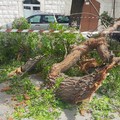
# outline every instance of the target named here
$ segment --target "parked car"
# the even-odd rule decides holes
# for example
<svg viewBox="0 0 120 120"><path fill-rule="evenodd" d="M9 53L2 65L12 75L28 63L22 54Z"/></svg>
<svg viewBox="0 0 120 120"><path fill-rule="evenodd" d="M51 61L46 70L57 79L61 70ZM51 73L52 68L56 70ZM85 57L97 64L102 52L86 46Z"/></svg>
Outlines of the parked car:
<svg viewBox="0 0 120 120"><path fill-rule="evenodd" d="M30 22L31 26L31 29L36 30L45 30L49 29L50 25L49 27L49 24L52 23L56 22L60 24L68 27L69 26L70 18L69 16L62 15L58 14L46 13L39 13L41 14L37 14L27 17L29 18L26 18L29 24ZM1 27L1 28L10 29L12 28L12 24L14 23L10 22L12 23L8 23L2 26Z"/></svg>
<svg viewBox="0 0 120 120"><path fill-rule="evenodd" d="M45 30L49 29L50 26L48 25L51 23L57 22L58 23L65 26L69 26L70 17L68 16L60 15L56 14L42 13L40 14L36 14L31 16L27 18L28 21L31 25L31 29L38 30Z"/></svg>

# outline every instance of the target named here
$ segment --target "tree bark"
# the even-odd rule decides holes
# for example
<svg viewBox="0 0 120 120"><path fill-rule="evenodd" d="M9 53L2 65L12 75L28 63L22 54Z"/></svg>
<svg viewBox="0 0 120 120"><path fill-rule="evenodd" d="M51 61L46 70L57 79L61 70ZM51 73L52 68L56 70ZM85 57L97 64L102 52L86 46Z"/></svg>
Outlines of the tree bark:
<svg viewBox="0 0 120 120"><path fill-rule="evenodd" d="M107 76L107 72L111 69L117 64L118 64L119 61L120 63L120 56L118 59L117 57L113 59L111 63L105 66L100 70L97 71L97 72L87 75L86 75L82 77L70 77L63 74L59 74L59 77L65 78L64 79L61 83L59 88L58 88L56 92L56 96L60 98L64 101L74 104L76 104L82 101L87 99L91 99L92 96L95 91L101 86L102 82L106 77Z"/></svg>
<svg viewBox="0 0 120 120"><path fill-rule="evenodd" d="M45 55L41 56L37 56L34 58L30 58L25 64L18 68L17 68L13 71L8 74L9 77L14 77L12 76L18 75L22 76L27 72L31 70L31 69L35 67L35 66L44 56Z"/></svg>
<svg viewBox="0 0 120 120"><path fill-rule="evenodd" d="M110 58L111 55L110 54L108 50L106 41L104 37L102 37L97 39L91 38L88 40L82 43L81 45L77 46L74 48L73 49L69 55L68 53L68 56L61 62L53 65L53 66L49 75L49 78L53 78L57 76L58 74L67 70L71 67L78 61L79 61L82 55L84 55L94 49L98 49L97 50L99 54L103 60L103 61L108 62Z"/></svg>
<svg viewBox="0 0 120 120"><path fill-rule="evenodd" d="M84 100L89 99L90 99L92 95L101 85L102 81L106 78L108 70L119 63L120 63L120 58L111 56L110 52L109 52L107 43L104 37L103 37L96 39L92 38L84 42L78 46L74 47L71 52L62 62L54 64L52 67L48 77L50 81L50 86L54 86L57 81L55 81L59 78L63 78L63 80L60 84L59 88L55 91L57 97L61 98L64 101L74 104L76 104ZM95 72L91 74L83 76L84 77L70 77L64 74L63 72L64 72L74 65L77 61L79 61L82 56L83 55L94 49L96 49L101 58L106 65Z"/></svg>

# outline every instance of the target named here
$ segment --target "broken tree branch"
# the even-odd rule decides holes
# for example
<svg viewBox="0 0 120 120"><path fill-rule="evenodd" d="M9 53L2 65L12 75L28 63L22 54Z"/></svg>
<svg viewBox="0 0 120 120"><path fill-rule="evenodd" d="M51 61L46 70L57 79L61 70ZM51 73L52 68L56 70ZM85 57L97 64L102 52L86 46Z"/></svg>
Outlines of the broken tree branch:
<svg viewBox="0 0 120 120"><path fill-rule="evenodd" d="M25 64L13 71L8 74L9 77L11 77L15 75L18 75L23 76L26 72L30 71L34 66L35 68L35 66L44 56L45 55L41 56L37 56L34 58L30 58Z"/></svg>
<svg viewBox="0 0 120 120"><path fill-rule="evenodd" d="M113 26L109 27L101 32L101 34L102 36L107 35L113 32L114 30L115 32L120 25L120 21L117 21Z"/></svg>
<svg viewBox="0 0 120 120"><path fill-rule="evenodd" d="M66 55L66 58L61 62L53 65L53 66L49 75L49 78L56 77L60 72L64 72L65 71L75 64L76 62L80 60L81 56L85 54L94 49L97 49L98 52L104 62L108 62L110 58L111 55L110 54L107 47L108 46L106 41L104 37L102 37L97 39L91 38L89 40L84 42L78 46L74 47L70 54L69 53L67 57Z"/></svg>
<svg viewBox="0 0 120 120"><path fill-rule="evenodd" d="M101 85L103 80L106 78L107 74L107 72L120 62L120 57L113 57L110 53L108 49L108 45L104 37L101 37L97 39L92 38L87 41L84 42L78 46L75 46L71 52L62 62L54 64L51 69L50 73L49 74L50 85L52 85L52 86L56 83L56 79L60 77L61 78L63 78L63 80L60 84L59 88L55 91L57 97L61 98L62 100L73 104L76 104L87 99L90 99L93 94ZM83 55L94 49L96 49L101 58L106 64L106 65L95 72L91 74L83 76L84 77L70 77L64 74L63 73L76 63Z"/></svg>

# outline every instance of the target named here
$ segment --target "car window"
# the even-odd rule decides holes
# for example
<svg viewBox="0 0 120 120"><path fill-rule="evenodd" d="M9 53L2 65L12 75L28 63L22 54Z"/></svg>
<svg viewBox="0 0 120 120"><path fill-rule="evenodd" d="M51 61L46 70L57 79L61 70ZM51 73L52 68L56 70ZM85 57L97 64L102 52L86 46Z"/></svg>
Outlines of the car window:
<svg viewBox="0 0 120 120"><path fill-rule="evenodd" d="M40 15L38 16L32 16L31 19L30 17L28 21L31 23L40 23L41 20L41 16Z"/></svg>
<svg viewBox="0 0 120 120"><path fill-rule="evenodd" d="M56 18L58 23L69 23L69 18L70 17L66 16L57 15Z"/></svg>
<svg viewBox="0 0 120 120"><path fill-rule="evenodd" d="M42 21L44 23L51 23L55 22L55 19L53 15L44 15Z"/></svg>

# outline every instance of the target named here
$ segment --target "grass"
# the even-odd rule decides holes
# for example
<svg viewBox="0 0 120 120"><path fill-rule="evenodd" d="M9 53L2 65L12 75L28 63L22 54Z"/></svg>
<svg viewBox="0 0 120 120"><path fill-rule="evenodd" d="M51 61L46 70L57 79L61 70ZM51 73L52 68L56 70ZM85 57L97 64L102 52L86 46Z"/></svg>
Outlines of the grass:
<svg viewBox="0 0 120 120"><path fill-rule="evenodd" d="M0 66L1 70L1 73L0 82L9 81L10 81L10 86L11 88L7 93L15 96L19 105L15 105L15 111L13 114L13 118L17 120L21 120L23 118L33 118L36 120L55 120L60 114L61 109L65 108L69 108L70 105L66 103L61 102L60 100L55 98L55 96L53 92L54 89L37 89L37 87L32 84L28 76L29 75L27 75L22 78L18 77L8 78L7 75L10 71L14 70L16 67L20 66L20 63L14 62L11 64L6 65L2 65ZM25 95L29 96L29 98L27 101L24 96ZM56 86L57 88L59 85L59 80L58 83ZM61 79L60 80L61 82ZM24 104L21 104L22 103Z"/></svg>

